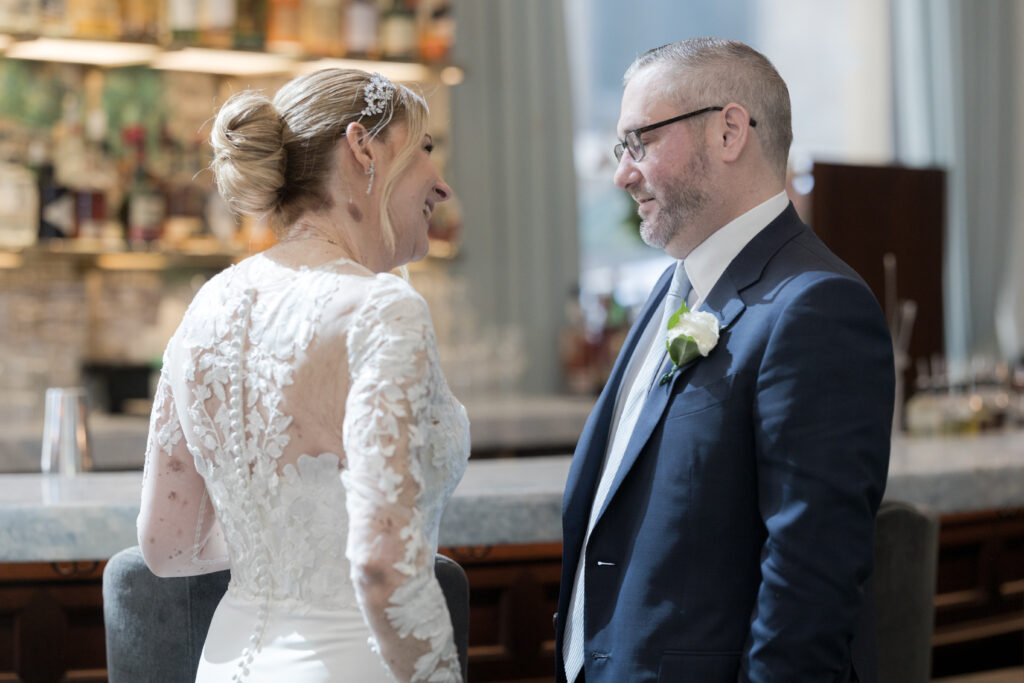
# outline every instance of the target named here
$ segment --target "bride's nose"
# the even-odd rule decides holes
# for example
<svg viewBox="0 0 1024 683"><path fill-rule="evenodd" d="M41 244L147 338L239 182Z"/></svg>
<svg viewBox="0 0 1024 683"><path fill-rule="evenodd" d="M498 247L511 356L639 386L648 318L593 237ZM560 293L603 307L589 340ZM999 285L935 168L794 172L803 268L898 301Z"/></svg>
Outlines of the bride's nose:
<svg viewBox="0 0 1024 683"><path fill-rule="evenodd" d="M448 201L454 193L451 188L443 179L439 179L438 183L434 186L434 192L438 202Z"/></svg>

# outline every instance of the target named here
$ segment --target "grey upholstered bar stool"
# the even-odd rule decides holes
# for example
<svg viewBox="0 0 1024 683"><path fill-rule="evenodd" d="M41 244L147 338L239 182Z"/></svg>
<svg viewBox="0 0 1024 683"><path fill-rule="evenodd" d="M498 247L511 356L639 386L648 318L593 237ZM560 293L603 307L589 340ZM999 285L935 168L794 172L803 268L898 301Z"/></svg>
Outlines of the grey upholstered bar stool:
<svg viewBox="0 0 1024 683"><path fill-rule="evenodd" d="M185 578L160 578L153 575L145 564L139 546L133 546L114 555L105 567L103 578L103 595L108 675L110 683L193 683L208 628L217 604L226 590L229 578L229 571ZM436 555L435 572L445 596L451 616L464 680L468 665L469 592L467 576L459 564L444 556Z"/></svg>
<svg viewBox="0 0 1024 683"><path fill-rule="evenodd" d="M878 660L878 683L929 683L931 664L931 639L933 631L937 564L939 519L936 513L926 508L900 502L884 501L878 511L875 533L874 603Z"/></svg>

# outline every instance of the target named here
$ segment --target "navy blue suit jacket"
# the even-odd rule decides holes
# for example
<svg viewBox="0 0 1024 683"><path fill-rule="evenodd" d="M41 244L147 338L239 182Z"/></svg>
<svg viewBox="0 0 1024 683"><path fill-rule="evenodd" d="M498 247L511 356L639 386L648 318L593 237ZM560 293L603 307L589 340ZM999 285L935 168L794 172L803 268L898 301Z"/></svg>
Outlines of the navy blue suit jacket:
<svg viewBox="0 0 1024 683"><path fill-rule="evenodd" d="M717 316L722 333L715 348L651 391L585 551L585 677L588 683L783 681L874 681L874 646L864 593L872 568L874 519L887 476L894 389L892 348L884 317L873 295L857 274L826 248L790 206L747 245L724 272L701 308ZM661 278L625 342L615 366L576 446L563 501L563 557L559 615L565 615L604 455L615 401L626 365L641 332L667 291L671 268ZM556 620L558 681L566 680L561 657L564 619Z"/></svg>

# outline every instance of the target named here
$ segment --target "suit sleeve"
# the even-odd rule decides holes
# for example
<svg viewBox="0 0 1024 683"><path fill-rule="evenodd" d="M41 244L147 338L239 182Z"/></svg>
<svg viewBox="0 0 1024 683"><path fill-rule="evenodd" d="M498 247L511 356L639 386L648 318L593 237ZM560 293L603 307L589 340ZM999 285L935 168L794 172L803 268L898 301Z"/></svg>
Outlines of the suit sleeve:
<svg viewBox="0 0 1024 683"><path fill-rule="evenodd" d="M892 344L880 310L870 290L856 280L835 276L816 280L785 304L771 332L759 371L754 400L759 507L767 532L760 563L762 576L741 666L741 681L844 681L850 666L850 644L864 599L863 586L872 569L874 520L887 477L894 392Z"/></svg>

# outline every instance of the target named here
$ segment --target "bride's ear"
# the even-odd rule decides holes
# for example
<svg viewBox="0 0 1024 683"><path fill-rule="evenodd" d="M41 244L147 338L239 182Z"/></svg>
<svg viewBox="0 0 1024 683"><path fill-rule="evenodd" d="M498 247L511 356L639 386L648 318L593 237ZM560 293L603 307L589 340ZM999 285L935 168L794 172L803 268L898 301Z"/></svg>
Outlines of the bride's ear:
<svg viewBox="0 0 1024 683"><path fill-rule="evenodd" d="M345 139L352 154L357 164L361 166L365 172L368 172L375 160L375 151L370 143L371 140L366 129L361 123L355 122L350 122L346 128Z"/></svg>

